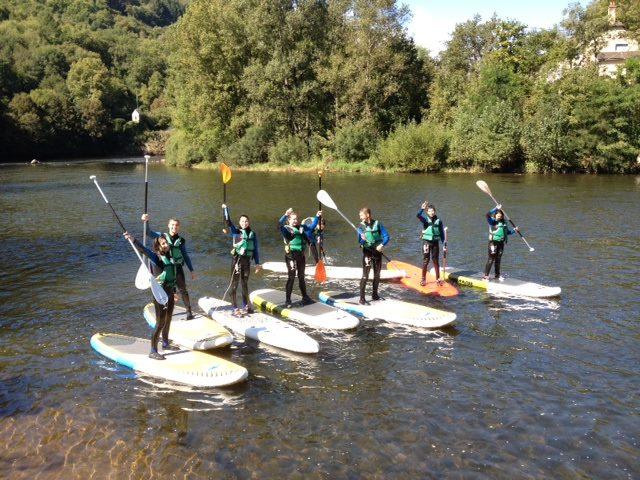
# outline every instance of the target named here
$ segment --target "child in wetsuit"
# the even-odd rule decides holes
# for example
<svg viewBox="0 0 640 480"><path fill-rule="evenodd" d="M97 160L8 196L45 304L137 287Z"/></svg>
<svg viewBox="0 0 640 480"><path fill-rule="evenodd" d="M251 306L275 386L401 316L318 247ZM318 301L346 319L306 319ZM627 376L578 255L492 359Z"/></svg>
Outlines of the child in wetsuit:
<svg viewBox="0 0 640 480"><path fill-rule="evenodd" d="M250 272L250 262L252 258L256 264L256 273L261 269L259 258L258 241L257 236L250 226L250 221L248 215L241 215L239 219L239 229L232 223L227 205L223 204L222 207L225 220L233 240L233 246L231 253L233 259L232 264L232 273L231 296L232 302L234 309L233 315L240 316L243 314L252 314L253 310L249 301L248 281ZM240 281L242 285L242 290L243 310L239 309L237 303L237 288Z"/></svg>
<svg viewBox="0 0 640 480"><path fill-rule="evenodd" d="M501 205L498 205L486 214L487 221L489 226L488 258L485 267L483 279L488 281L491 268L495 262L495 280L504 281L504 278L500 275L501 259L503 253L504 247L508 240L508 235L511 235L519 231L518 227L511 231L506 222L504 213L501 209Z"/></svg>
<svg viewBox="0 0 640 480"><path fill-rule="evenodd" d="M291 307L291 296L296 275L297 274L301 293L303 297L302 304L309 304L314 302L308 295L306 289L305 274L306 261L304 251L308 240L308 236L311 235L317 226L323 212L319 210L310 225L300 224L297 213L290 207L279 220L280 229L285 245L285 262L287 267L288 277L286 285L286 298L285 303L288 309Z"/></svg>
<svg viewBox="0 0 640 480"><path fill-rule="evenodd" d="M440 277L439 257L440 241L445 242L445 233L443 221L437 217L435 207L425 201L418 212L417 217L423 225L423 229L421 237L423 241L422 251L423 255L423 260L422 273L420 285L425 287L426 283L426 274L428 270L429 260L431 259L434 265L436 280L439 285L442 284ZM427 216L424 216L425 208ZM446 252L446 245L443 250Z"/></svg>
<svg viewBox="0 0 640 480"><path fill-rule="evenodd" d="M382 251L390 239L388 233L382 224L378 221L372 219L370 208L364 207L359 212L359 217L361 221L358 231L358 239L363 252L362 265L362 276L360 282L360 295L359 304L366 304L365 295L366 284L372 266L374 275L373 282L372 300L379 300L378 288L380 280L380 273L382 266Z"/></svg>
<svg viewBox="0 0 640 480"><path fill-rule="evenodd" d="M307 238L309 244L309 248L312 255L314 259L316 265L319 263L320 259L324 258L325 254L323 246L323 240L324 230L326 225L324 217L320 217L320 219L317 226L314 230L309 232ZM307 223L307 220L314 220L310 218L306 219L304 223Z"/></svg>

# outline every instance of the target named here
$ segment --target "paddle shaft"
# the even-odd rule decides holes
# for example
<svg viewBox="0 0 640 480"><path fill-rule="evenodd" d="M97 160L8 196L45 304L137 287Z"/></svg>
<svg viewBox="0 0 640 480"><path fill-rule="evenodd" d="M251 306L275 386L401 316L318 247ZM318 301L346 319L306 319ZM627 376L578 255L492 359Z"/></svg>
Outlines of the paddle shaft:
<svg viewBox="0 0 640 480"><path fill-rule="evenodd" d="M527 241L526 239L519 230L516 230L518 234L530 250L531 251L535 250L534 249ZM514 228L514 229L518 227L515 224L504 210L505 209L501 209L505 217ZM495 198L490 191L491 190L488 191L482 190L486 192L495 203L496 205L500 205L500 204Z"/></svg>
<svg viewBox="0 0 640 480"><path fill-rule="evenodd" d="M326 255L324 250L323 237L323 230L320 228L319 233L317 240L318 246L318 252L321 257L326 261ZM322 171L318 171L318 190L322 190ZM318 200L318 210L322 210L322 203Z"/></svg>
<svg viewBox="0 0 640 480"><path fill-rule="evenodd" d="M115 210L108 200L98 183L96 178L92 178L101 195L105 202L109 207L114 216L117 221L123 232L123 233L127 232L127 231L120 219ZM129 242L136 254L142 264L144 265L144 261L140 253L136 247L131 239L128 239Z"/></svg>
<svg viewBox="0 0 640 480"><path fill-rule="evenodd" d="M144 213L147 214L148 212L148 166L149 156L145 154L145 180L144 203ZM146 220L143 224L143 245L146 246L147 226Z"/></svg>
<svg viewBox="0 0 640 480"><path fill-rule="evenodd" d="M322 173L320 172L318 172L318 190L322 190ZM318 202L318 210L321 210L322 208L322 204L319 200Z"/></svg>
<svg viewBox="0 0 640 480"><path fill-rule="evenodd" d="M448 227L444 227L444 240L443 247L444 245L443 254L443 280L446 273L447 259L447 242L448 238L447 231Z"/></svg>

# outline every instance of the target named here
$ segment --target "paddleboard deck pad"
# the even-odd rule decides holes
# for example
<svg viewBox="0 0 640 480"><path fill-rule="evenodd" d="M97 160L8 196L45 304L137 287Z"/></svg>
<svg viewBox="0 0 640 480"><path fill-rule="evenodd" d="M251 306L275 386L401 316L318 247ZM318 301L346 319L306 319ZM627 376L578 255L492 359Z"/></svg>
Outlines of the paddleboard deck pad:
<svg viewBox="0 0 640 480"><path fill-rule="evenodd" d="M449 267L447 267L444 277L461 285L475 287L485 290L489 293L504 294L537 298L547 298L556 297L561 294L561 287L550 287L531 282L524 281L511 278L506 278L502 281L492 279L486 280L483 279L483 273Z"/></svg>
<svg viewBox="0 0 640 480"><path fill-rule="evenodd" d="M292 295L292 308L286 308L285 301L285 292L271 289L262 289L250 293L250 300L257 306L272 313L276 313L284 317L315 328L324 329L346 330L354 328L359 325L359 319L355 316L349 313L323 303L317 302L307 305L303 305L300 296Z"/></svg>
<svg viewBox="0 0 640 480"><path fill-rule="evenodd" d="M196 387L218 387L230 385L246 380L249 372L243 367L215 356L202 352L187 350L162 352L165 356L165 360L155 360L148 357L150 350L150 340L125 335L96 333L91 339L91 346L99 353L122 365L150 376Z"/></svg>
<svg viewBox="0 0 640 480"><path fill-rule="evenodd" d="M422 268L407 263L396 261L390 261L387 266L390 269L406 271L406 276L400 279L400 282L407 287L424 294L445 297L450 297L458 295L460 293L458 288L450 283L443 281L441 285L438 285L433 271L428 271L425 277L426 285L420 285L422 277Z"/></svg>
<svg viewBox="0 0 640 480"><path fill-rule="evenodd" d="M453 323L456 319L456 314L413 303L392 299L384 299L373 301L369 301L364 305L359 304L359 297L352 294L328 291L319 293L319 297L321 301L328 304L366 318L373 319L380 319L388 322L431 329L444 327Z"/></svg>
<svg viewBox="0 0 640 480"><path fill-rule="evenodd" d="M326 275L328 279L359 280L362 276L362 267L331 266L325 265ZM286 275L288 272L285 262L266 262L261 265L264 270ZM398 280L407 274L403 271L399 270L382 269L380 279L383 280ZM305 276L315 276L315 266L307 265L305 269ZM370 272L370 278L373 278L373 274Z"/></svg>
<svg viewBox="0 0 640 480"><path fill-rule="evenodd" d="M234 307L228 302L212 297L201 297L198 302L199 306L209 316L236 334L279 348L299 353L311 354L320 351L318 342L305 333L291 325L274 317L258 311L242 317L233 316Z"/></svg>
<svg viewBox="0 0 640 480"><path fill-rule="evenodd" d="M233 337L230 332L217 322L199 313L194 313L194 318L190 320L186 320L187 312L184 307L175 306L173 313L169 333L169 339L181 347L193 350L208 350L223 347L229 345L233 342ZM156 325L155 305L151 303L145 306L143 313L145 320L153 329Z"/></svg>

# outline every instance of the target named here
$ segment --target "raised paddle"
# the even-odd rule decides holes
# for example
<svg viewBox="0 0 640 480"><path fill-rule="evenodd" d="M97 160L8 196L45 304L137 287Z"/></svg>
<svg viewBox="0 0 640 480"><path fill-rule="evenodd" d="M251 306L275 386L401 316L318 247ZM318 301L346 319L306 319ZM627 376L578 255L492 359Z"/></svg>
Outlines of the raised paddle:
<svg viewBox="0 0 640 480"><path fill-rule="evenodd" d="M485 181L480 180L476 182L476 185L494 201L497 206L501 204L496 200L491 191L488 185ZM533 252L535 249L528 243L526 239L518 229L517 232L529 249L530 252ZM506 218L511 224L515 228L517 228L514 222L512 221L504 210L502 210Z"/></svg>
<svg viewBox="0 0 640 480"><path fill-rule="evenodd" d="M230 168L224 163L220 163L220 169L222 177L223 187L223 204L226 204L227 201L226 188L227 183L231 180L232 173ZM222 230L225 234L229 233L225 225ZM223 212L223 217L226 226L226 219Z"/></svg>
<svg viewBox="0 0 640 480"><path fill-rule="evenodd" d="M328 207L336 211L355 231L359 233L357 227L340 211L335 203L327 192L323 190L319 190L317 193L317 198L319 202ZM384 253L380 252L385 259L389 262L391 261Z"/></svg>
<svg viewBox="0 0 640 480"><path fill-rule="evenodd" d="M144 290L150 287L148 268L149 262L147 261L145 266L141 265L136 275L135 284L138 289ZM149 155L145 155L145 178L144 201L144 214L148 214L148 164L150 157ZM148 222L144 221L143 224L143 240L142 244L146 247L146 241Z"/></svg>
<svg viewBox="0 0 640 480"><path fill-rule="evenodd" d="M322 238L322 232L321 230L317 240L317 244L319 259L315 269L315 273L314 278L318 283L324 283L327 279L326 271L323 257ZM322 172L320 169L318 172L318 183L319 191L322 191ZM321 202L319 200L318 205L318 210L321 210L322 208Z"/></svg>
<svg viewBox="0 0 640 480"><path fill-rule="evenodd" d="M447 250L448 250L447 246L447 242L448 238L447 233L448 227L444 228L443 257L443 270L442 279L444 280L446 274L447 258Z"/></svg>
<svg viewBox="0 0 640 480"><path fill-rule="evenodd" d="M140 261L142 266L146 269L153 295L157 302L163 305L167 305L168 301L168 296L164 290L153 276L151 272L145 264L143 258L131 239L127 239ZM96 176L92 175L89 179L93 180L102 197L111 210L116 220L122 229L123 233L127 231L113 207L108 200L98 183Z"/></svg>

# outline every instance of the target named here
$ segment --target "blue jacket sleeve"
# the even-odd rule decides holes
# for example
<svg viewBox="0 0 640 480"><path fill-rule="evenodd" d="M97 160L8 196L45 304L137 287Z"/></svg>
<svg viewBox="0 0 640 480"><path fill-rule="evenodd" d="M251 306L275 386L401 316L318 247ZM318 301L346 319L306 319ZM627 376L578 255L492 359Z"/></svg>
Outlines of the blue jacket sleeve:
<svg viewBox="0 0 640 480"><path fill-rule="evenodd" d="M254 232L254 245L253 258L255 262L256 265L260 265L259 254L258 238L256 234Z"/></svg>
<svg viewBox="0 0 640 480"><path fill-rule="evenodd" d="M224 216L231 235L236 235L240 234L240 233L239 229L235 226L231 220L231 218L229 212L228 207L225 207L224 212Z"/></svg>
<svg viewBox="0 0 640 480"><path fill-rule="evenodd" d="M489 225L493 226L497 224L497 222L494 218L493 216L498 210L499 209L495 208L491 210L486 214L487 221L489 224Z"/></svg>
<svg viewBox="0 0 640 480"><path fill-rule="evenodd" d="M358 240L360 245L363 246L365 245L365 240L363 239L364 233L364 229L363 231L362 227L358 227L357 230Z"/></svg>
<svg viewBox="0 0 640 480"><path fill-rule="evenodd" d="M138 239L134 240L134 245L138 250L140 252L144 255L148 257L157 267L163 268L163 264L158 255L154 252L148 248L139 243Z"/></svg>
<svg viewBox="0 0 640 480"><path fill-rule="evenodd" d="M385 227L381 224L380 225L380 232L382 236L382 241L383 246L386 246L390 239L390 237Z"/></svg>
<svg viewBox="0 0 640 480"><path fill-rule="evenodd" d="M314 231L318 225L319 221L319 217L317 216L316 215L310 225L304 225L305 233L309 236L313 236Z"/></svg>
<svg viewBox="0 0 640 480"><path fill-rule="evenodd" d="M191 260L187 251L184 243L180 244L180 249L184 259L185 263L191 272L193 272L194 271Z"/></svg>
<svg viewBox="0 0 640 480"><path fill-rule="evenodd" d="M440 232L440 238L443 243L445 242L445 226L441 219L440 221L441 222L440 227L441 225Z"/></svg>
<svg viewBox="0 0 640 480"><path fill-rule="evenodd" d="M424 213L424 209L420 209L417 214L417 218L420 220L424 227L425 226L427 225L425 225L427 221L423 214Z"/></svg>
<svg viewBox="0 0 640 480"><path fill-rule="evenodd" d="M163 234L161 232L157 231L154 230L151 226L149 222L147 222L147 234L148 234L150 238L154 239L159 237Z"/></svg>
<svg viewBox="0 0 640 480"><path fill-rule="evenodd" d="M285 240L289 240L290 239L290 235L289 231L285 228L285 223L287 219L287 215L283 215L279 220L279 224L280 230L282 235Z"/></svg>

